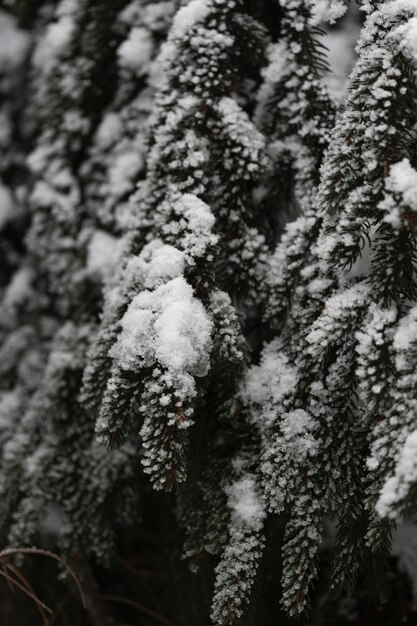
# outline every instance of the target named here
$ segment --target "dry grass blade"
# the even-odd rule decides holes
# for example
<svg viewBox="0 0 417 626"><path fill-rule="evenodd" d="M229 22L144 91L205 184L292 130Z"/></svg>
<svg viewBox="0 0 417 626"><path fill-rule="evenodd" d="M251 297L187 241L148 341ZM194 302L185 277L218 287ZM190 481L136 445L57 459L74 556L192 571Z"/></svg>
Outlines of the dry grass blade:
<svg viewBox="0 0 417 626"><path fill-rule="evenodd" d="M159 621L159 623L168 626L174 626L171 622L157 612L135 601L118 596L114 595L107 595L100 598L105 602L111 602L123 604L135 608L139 611L148 615Z"/></svg>
<svg viewBox="0 0 417 626"><path fill-rule="evenodd" d="M14 586L18 588L25 594L33 600L35 604L42 616L43 621L45 626L49 626L49 621L46 616L46 612L52 614L52 610L40 600L37 596L27 589L27 587L19 582L19 581L10 576L11 575L0 570L0 576L4 577Z"/></svg>
<svg viewBox="0 0 417 626"><path fill-rule="evenodd" d="M7 584L9 588L9 589L12 593L14 590L12 582L12 580L8 574L7 569L7 560L3 561L1 561L1 568L7 580Z"/></svg>
<svg viewBox="0 0 417 626"><path fill-rule="evenodd" d="M5 559L2 563L3 572L4 570L6 574L9 569L19 581L32 593L35 593L32 587L27 579L18 567L13 564L9 562ZM8 573L8 578L12 586L14 581L14 580Z"/></svg>
<svg viewBox="0 0 417 626"><path fill-rule="evenodd" d="M44 624L50 626L50 622L45 611L49 608L40 601L30 583L18 567L11 563L10 564L6 558L2 562L2 566L7 574L8 574L7 570L9 569L14 575L25 587L30 593L30 598L37 598L36 605L41 615ZM8 575L8 583L13 586L14 579ZM50 609L48 610L52 613Z"/></svg>
<svg viewBox="0 0 417 626"><path fill-rule="evenodd" d="M35 548L11 548L0 551L0 560L4 562L6 559L6 563L9 557L17 555L34 555L45 556L61 564L70 575L78 591L83 606L86 607L86 599L79 580L73 569L60 557L56 554L47 550Z"/></svg>
<svg viewBox="0 0 417 626"><path fill-rule="evenodd" d="M72 597L72 595L69 591L62 599L55 608L54 614L51 618L49 626L53 626L58 623L57 621L61 614L64 618L63 611L63 610L68 602Z"/></svg>

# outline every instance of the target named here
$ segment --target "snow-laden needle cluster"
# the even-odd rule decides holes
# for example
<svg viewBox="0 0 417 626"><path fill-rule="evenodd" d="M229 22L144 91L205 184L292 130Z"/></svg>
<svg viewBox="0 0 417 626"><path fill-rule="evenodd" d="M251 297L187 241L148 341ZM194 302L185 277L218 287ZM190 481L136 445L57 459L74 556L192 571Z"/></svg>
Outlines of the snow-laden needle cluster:
<svg viewBox="0 0 417 626"><path fill-rule="evenodd" d="M236 626L251 620L259 626L277 623L278 613L301 619L310 609L314 624L326 625L324 614L339 618L336 596L347 593L362 602L365 588L382 600L388 586L416 561L394 544L400 568L393 561L391 541L396 524L405 538L417 506L417 2L413 0L366 0L357 7L345 0L60 0L0 2L0 531L5 547L46 543L77 564L88 582L96 565L146 571L141 559L149 560L151 582L136 593L119 578L131 605L164 622L152 585L162 585L174 624ZM344 35L359 32L351 75L334 90L326 40ZM185 599L178 590L189 574L202 588Z"/></svg>

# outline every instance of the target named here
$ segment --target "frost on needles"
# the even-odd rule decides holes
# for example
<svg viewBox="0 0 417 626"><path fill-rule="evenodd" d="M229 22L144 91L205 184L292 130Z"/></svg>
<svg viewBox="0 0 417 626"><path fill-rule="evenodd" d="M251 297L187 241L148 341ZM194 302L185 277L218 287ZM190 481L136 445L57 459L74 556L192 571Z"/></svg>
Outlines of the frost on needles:
<svg viewBox="0 0 417 626"><path fill-rule="evenodd" d="M266 349L258 374L254 369L249 388L259 387L272 358L276 359L275 372L287 361L295 368L295 383L283 397L272 394L264 403L248 397L254 415L261 410L265 419L256 422L262 436L264 461L259 468L270 511L284 509L290 513L283 548L283 604L292 615L308 606L308 590L317 573L317 555L322 536L322 518L329 515L338 526L334 556L333 587L352 593L361 569L371 578L370 585L382 589L391 529L390 518L396 518L413 508L412 488L403 472L407 465L411 482L414 470L409 462L416 416L411 406L415 392L405 361L414 348L404 345L404 354L396 356L396 335L405 324L415 297L416 247L412 192L415 181L415 95L414 81L415 53L410 37L417 12L414 2L379 2L363 4L367 16L357 48L358 60L351 76L346 106L338 115L321 168L319 185L312 211L288 227L271 259L269 284L279 315L286 314L278 329L279 341ZM288 415L303 414L299 436L310 442L304 454L291 455L287 426ZM290 489L284 488L293 472L294 478ZM293 430L298 425L294 415L291 421ZM268 315L274 312L269 302ZM284 454L285 472L281 471Z"/></svg>
<svg viewBox="0 0 417 626"><path fill-rule="evenodd" d="M243 354L239 346L243 343L228 294L221 295L223 282L229 274L252 294L257 289L256 268L265 253L263 239L248 222L250 207L249 184L260 177L266 162L263 138L230 94L238 68L239 42L237 36L246 26L235 2L199 2L195 0L176 13L170 34L161 51L160 61L163 71L153 116L146 178L132 198L132 222L129 228L122 267L107 292L101 327L91 352L91 363L85 371L83 395L89 406L99 405L98 430L107 437L110 444L123 442L131 429L141 432L143 465L157 488L170 489L186 477L185 463L188 429L193 422L194 410L209 376L212 358L239 369ZM226 323L233 333L222 347L213 338ZM219 309L216 305L221 296L227 305Z"/></svg>
<svg viewBox="0 0 417 626"><path fill-rule="evenodd" d="M228 626L278 623L284 615L319 626L343 621L341 596L353 596L359 616L365 594L383 602L392 580L402 588L403 576L392 558L391 539L397 525L406 536L417 504L417 149L417 3L413 0L363 0L356 15L350 2L339 0L61 0L55 3L11 0L0 4L0 532L3 546L49 545L73 564L103 614L118 601L164 623ZM325 33L339 37L354 19L361 29L344 103L332 89Z"/></svg>

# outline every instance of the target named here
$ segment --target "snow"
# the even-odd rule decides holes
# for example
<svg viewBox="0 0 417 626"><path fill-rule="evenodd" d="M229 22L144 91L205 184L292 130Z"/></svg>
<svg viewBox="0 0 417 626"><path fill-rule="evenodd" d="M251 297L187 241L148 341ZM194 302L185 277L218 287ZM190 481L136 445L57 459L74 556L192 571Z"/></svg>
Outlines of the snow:
<svg viewBox="0 0 417 626"><path fill-rule="evenodd" d="M136 0L132 0L120 13L118 17L118 21L123 24L129 26L134 23L139 19L139 12L144 10L144 7L137 3Z"/></svg>
<svg viewBox="0 0 417 626"><path fill-rule="evenodd" d="M372 13L370 22L371 26L381 20L390 21L398 19L402 21L397 27L393 27L388 36L397 43L404 54L412 60L416 60L417 38L417 24L416 20L417 6L415 0L391 0L381 4L377 11L374 11L373 2L364 3L362 10L368 13ZM363 31L364 40L372 35L371 28Z"/></svg>
<svg viewBox="0 0 417 626"><path fill-rule="evenodd" d="M289 51L285 42L281 41L269 45L267 49L267 54L268 64L262 69L261 73L263 80L257 96L257 107L255 111L255 120L258 125L261 124L265 111L274 95L276 86L284 77L288 75L291 70Z"/></svg>
<svg viewBox="0 0 417 626"><path fill-rule="evenodd" d="M205 233L211 230L215 223L215 218L209 206L193 194L183 194L175 206L175 211L184 216L187 220L189 229L194 233L196 238L200 237L201 233Z"/></svg>
<svg viewBox="0 0 417 626"><path fill-rule="evenodd" d="M245 171L240 174L242 178L246 177L250 179L255 171L262 170L266 167L267 163L265 153L265 139L264 135L257 131L246 112L242 110L238 104L234 99L227 97L223 97L219 102L217 106L221 119L221 124L225 129L230 141L240 148L240 158L246 161Z"/></svg>
<svg viewBox="0 0 417 626"><path fill-rule="evenodd" d="M311 10L311 17L310 21L311 25L316 26L326 22L330 24L335 22L344 15L347 9L347 3L343 0L310 0Z"/></svg>
<svg viewBox="0 0 417 626"><path fill-rule="evenodd" d="M126 370L133 369L139 358L139 364L149 366L154 362L154 349L151 336L152 324L154 316L151 310L141 308L139 303L134 300L121 320L121 325L122 331L117 342L113 347L110 354L116 361L120 367Z"/></svg>
<svg viewBox="0 0 417 626"><path fill-rule="evenodd" d="M390 516L391 517L396 517L396 506L408 495L410 488L414 486L417 482L417 429L407 437L407 438L397 460L394 475L386 481L381 491L376 507L377 513L382 517Z"/></svg>
<svg viewBox="0 0 417 626"><path fill-rule="evenodd" d="M203 257L209 247L215 245L219 238L211 232L215 222L215 218L209 206L193 194L183 194L178 197L174 197L172 204L173 211L176 216L176 220L171 220L166 224L162 228L164 235L169 236L176 240L176 245L181 248L186 256L187 263L191 265L195 262L195 259Z"/></svg>
<svg viewBox="0 0 417 626"><path fill-rule="evenodd" d="M336 343L342 339L344 335L354 322L354 316L356 311L360 311L368 300L369 296L369 286L364 283L358 283L352 287L336 292L332 297L327 300L325 307L319 318L314 323L306 338L309 345L308 350L313 357L323 353L330 344Z"/></svg>
<svg viewBox="0 0 417 626"><path fill-rule="evenodd" d="M0 395L0 436L2 436L5 430L6 433L13 425L10 418L18 415L21 410L22 397L18 390L14 389L15 390L4 392Z"/></svg>
<svg viewBox="0 0 417 626"><path fill-rule="evenodd" d="M7 13L0 9L0 73L10 72L17 69L23 62L29 46L29 39L28 35L18 28L16 20Z"/></svg>
<svg viewBox="0 0 417 626"><path fill-rule="evenodd" d="M279 340L274 340L264 348L262 355L260 365L251 367L248 372L242 390L242 396L248 402L264 409L271 404L275 407L281 402L285 395L289 394L294 390L298 380L296 370L289 362L288 357L282 352ZM274 408L272 412L274 418L276 413ZM261 418L262 422L265 418L264 414Z"/></svg>
<svg viewBox="0 0 417 626"><path fill-rule="evenodd" d="M143 168L144 164L142 155L136 151L130 151L128 152L123 152L116 157L109 171L109 178L113 193L115 197L120 197L131 190L132 186L132 181Z"/></svg>
<svg viewBox="0 0 417 626"><path fill-rule="evenodd" d="M243 524L247 528L255 530L259 529L266 514L263 501L258 491L256 483L252 476L248 475L241 478L226 488L226 493L228 497L228 504L232 514L232 522L239 525Z"/></svg>
<svg viewBox="0 0 417 626"><path fill-rule="evenodd" d="M33 174L37 175L41 174L46 167L51 157L53 152L53 148L49 145L39 145L28 155L27 159L27 163Z"/></svg>
<svg viewBox="0 0 417 626"><path fill-rule="evenodd" d="M13 199L11 193L7 187L0 182L0 230L4 228L9 221L13 218L14 210L14 204Z"/></svg>
<svg viewBox="0 0 417 626"><path fill-rule="evenodd" d="M411 165L407 158L391 166L390 172L386 182L386 188L387 192L386 196L379 206L381 210L385 211L384 221L391 224L393 228L400 229L403 223L402 211L404 210L404 205L410 210L417 213L417 172ZM395 197L391 198L391 194L399 195L401 199L401 205L397 202Z"/></svg>
<svg viewBox="0 0 417 626"><path fill-rule="evenodd" d="M402 193L405 203L414 210L417 211L417 172L411 165L408 159L403 159L402 161L391 166L389 181L390 188L396 193Z"/></svg>
<svg viewBox="0 0 417 626"><path fill-rule="evenodd" d="M154 49L152 34L146 28L140 27L136 27L131 30L128 37L120 46L117 52L120 64L134 71L139 75L146 73L150 62L152 58Z"/></svg>
<svg viewBox="0 0 417 626"><path fill-rule="evenodd" d="M155 239L144 247L140 254L131 256L122 270L123 274L123 284L143 284L144 289L151 289L161 286L169 281L182 275L185 267L184 256L177 248L163 243L160 239ZM107 291L107 299L110 310L116 310L121 304L121 298L123 299L120 288L117 284ZM126 241L120 244L125 245Z"/></svg>
<svg viewBox="0 0 417 626"><path fill-rule="evenodd" d="M108 280L113 273L121 257L123 242L120 238L117 238L104 231L96 229L89 242L87 257L87 271L91 274L99 276L103 280Z"/></svg>
<svg viewBox="0 0 417 626"><path fill-rule="evenodd" d="M0 147L4 147L9 144L12 133L11 121L9 116L5 111L0 109Z"/></svg>
<svg viewBox="0 0 417 626"><path fill-rule="evenodd" d="M282 421L281 428L284 434L289 438L297 436L314 429L314 423L311 416L306 411L301 409L298 409L286 414L285 415Z"/></svg>
<svg viewBox="0 0 417 626"><path fill-rule="evenodd" d="M399 355L409 350L417 341L417 307L414 307L400 322L394 337L394 348Z"/></svg>
<svg viewBox="0 0 417 626"><path fill-rule="evenodd" d="M314 249L315 255L321 260L327 262L331 259L338 242L336 238L333 233L329 234L325 234L321 233L320 237L318 239L315 244Z"/></svg>
<svg viewBox="0 0 417 626"><path fill-rule="evenodd" d="M270 258L269 263L268 282L272 288L285 285L289 272L293 270L293 266L297 267L297 259L302 258L306 253L308 242L308 234L314 227L316 219L302 216L287 224L280 241Z"/></svg>
<svg viewBox="0 0 417 626"><path fill-rule="evenodd" d="M105 150L109 148L120 139L123 130L121 118L116 112L109 112L104 117L98 128L96 135L96 144L98 148Z"/></svg>
<svg viewBox="0 0 417 626"><path fill-rule="evenodd" d="M155 90L160 91L167 87L169 78L166 70L172 62L172 59L177 56L177 50L175 44L169 39L162 45L159 53L150 66L148 77L148 84Z"/></svg>
<svg viewBox="0 0 417 626"><path fill-rule="evenodd" d="M29 295L33 277L32 272L29 268L23 267L14 273L10 282L5 291L3 298L3 304L7 306L17 306L23 303Z"/></svg>
<svg viewBox="0 0 417 626"><path fill-rule="evenodd" d="M417 352L417 307L415 306L400 320L393 340L393 344L396 356L395 361L397 371L407 373L415 370L415 360Z"/></svg>
<svg viewBox="0 0 417 626"><path fill-rule="evenodd" d="M160 243L158 239L158 243L153 242L152 253L149 260L146 265L144 284L145 288L151 288L156 287L170 279L178 277L183 274L185 267L185 260L183 252L172 246ZM147 250L151 249L148 246Z"/></svg>
<svg viewBox="0 0 417 626"><path fill-rule="evenodd" d="M70 45L75 26L73 17L69 15L63 15L59 20L49 25L45 33L40 39L33 56L33 63L36 69L44 73L49 73L56 63L58 58L62 56Z"/></svg>
<svg viewBox="0 0 417 626"><path fill-rule="evenodd" d="M267 50L268 64L261 72L263 78L266 84L271 83L279 83L288 72L287 65L288 67L288 50L285 42L281 41L269 45ZM265 89L265 85L262 85L259 92L259 95L263 94L263 90Z"/></svg>
<svg viewBox="0 0 417 626"><path fill-rule="evenodd" d="M131 258L125 271L126 275L135 275L140 277L146 289L152 289L182 275L184 270L185 264L183 253L173 246L165 244L159 239L155 239L144 247L140 255Z"/></svg>
<svg viewBox="0 0 417 626"><path fill-rule="evenodd" d="M192 288L180 277L175 285L168 283L169 293L169 303L162 308L161 314L155 322L155 328L157 335L157 340L155 346L155 351L158 361L169 369L176 371L186 371L198 376L203 376L207 374L209 367L209 353L211 349L211 337L212 325L201 302L192 297Z"/></svg>
<svg viewBox="0 0 417 626"><path fill-rule="evenodd" d="M58 19L64 16L71 15L75 15L78 10L80 10L80 0L61 0L57 5L55 12Z"/></svg>
<svg viewBox="0 0 417 626"><path fill-rule="evenodd" d="M376 358L378 358L375 352L381 346L391 337L391 329L396 321L398 314L397 308L394 304L390 308L380 307L374 303L369 306L368 319L362 329L356 332L356 352L358 356L358 360L356 374L362 387L367 391L370 383L374 383L376 371L371 370L370 363L374 364ZM373 393L379 394L384 386L382 383L387 381L379 379L379 384L375 383L371 389Z"/></svg>
<svg viewBox="0 0 417 626"><path fill-rule="evenodd" d="M301 463L308 455L313 456L316 452L318 448L318 443L314 437L314 431L317 430L318 424L309 413L302 409L296 409L283 415L280 423L280 427L282 434L286 441L285 446L287 455L293 457L296 461Z"/></svg>
<svg viewBox="0 0 417 626"><path fill-rule="evenodd" d="M204 376L209 368L209 357L212 346L211 334L212 324L201 302L194 297L192 287L180 276L151 291L146 290L138 294L132 301L121 322L122 331L117 342L112 350L112 355L122 369L130 369L136 365L149 367L157 362L174 373L186 372L196 376Z"/></svg>
<svg viewBox="0 0 417 626"><path fill-rule="evenodd" d="M177 38L183 37L194 27L200 22L202 22L210 15L210 8L208 0L192 0L189 4L181 8L177 13L174 18L171 30L171 36Z"/></svg>
<svg viewBox="0 0 417 626"><path fill-rule="evenodd" d="M144 26L151 31L165 31L176 8L176 2L172 0L153 2L144 6L143 3L138 3L137 0L134 0L123 9L118 18L120 22L129 25L140 22Z"/></svg>
<svg viewBox="0 0 417 626"><path fill-rule="evenodd" d="M158 30L164 27L166 22L169 20L176 9L176 3L172 0L168 0L166 1L160 1L157 3L153 3L140 7L141 15L144 24L151 30Z"/></svg>
<svg viewBox="0 0 417 626"><path fill-rule="evenodd" d="M394 36L396 36L400 42L400 46L405 56L409 58L414 63L412 64L417 65L417 17L411 17L405 24L401 24L394 32ZM414 6L414 12L417 12L417 7Z"/></svg>

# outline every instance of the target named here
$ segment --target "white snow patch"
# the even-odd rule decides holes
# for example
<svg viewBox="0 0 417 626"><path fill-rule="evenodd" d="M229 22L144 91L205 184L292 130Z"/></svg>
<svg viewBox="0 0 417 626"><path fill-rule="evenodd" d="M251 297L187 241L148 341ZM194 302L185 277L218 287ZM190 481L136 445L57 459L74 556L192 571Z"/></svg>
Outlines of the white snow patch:
<svg viewBox="0 0 417 626"><path fill-rule="evenodd" d="M117 238L102 230L96 230L91 237L88 248L87 263L87 269L89 273L99 276L102 280L108 280L114 272L121 257L123 242L121 238Z"/></svg>
<svg viewBox="0 0 417 626"><path fill-rule="evenodd" d="M405 55L416 65L417 63L417 17L412 17L404 24L397 27L395 34L399 39L401 48ZM416 11L417 7L414 7L414 11Z"/></svg>
<svg viewBox="0 0 417 626"><path fill-rule="evenodd" d="M0 73L10 72L17 68L24 60L29 44L29 40L28 35L18 28L16 20L4 11L0 10Z"/></svg>
<svg viewBox="0 0 417 626"><path fill-rule="evenodd" d="M140 293L133 299L121 322L122 331L117 342L112 350L112 355L123 369L131 369L133 365L150 366L158 362L172 372L180 374L184 372L197 376L204 376L209 368L209 357L212 345L211 335L212 324L201 302L194 297L192 288L181 275L152 291L147 290Z"/></svg>
<svg viewBox="0 0 417 626"><path fill-rule="evenodd" d="M167 0L167 1L155 3L155 2L140 8L143 22L150 30L157 31L164 27L169 21L176 8L176 3L171 0Z"/></svg>
<svg viewBox="0 0 417 626"><path fill-rule="evenodd" d="M143 157L138 151L129 151L118 155L109 171L109 178L113 194L117 197L119 197L131 190L133 180L138 173L144 166Z"/></svg>
<svg viewBox="0 0 417 626"><path fill-rule="evenodd" d="M396 505L406 498L411 487L417 483L417 429L408 436L400 453L396 465L394 475L389 478L386 481L381 491L376 507L377 513L382 517L390 516L391 517L396 517Z"/></svg>
<svg viewBox="0 0 417 626"><path fill-rule="evenodd" d="M183 253L174 247L163 243L160 239L155 239L144 247L140 254L130 258L125 270L125 274L139 277L146 289L151 289L162 285L169 281L182 275L185 267L185 262Z"/></svg>
<svg viewBox="0 0 417 626"><path fill-rule="evenodd" d="M3 302L6 306L17 306L23 303L30 293L31 284L33 276L31 270L28 268L23 267L14 273L10 282L5 291Z"/></svg>
<svg viewBox="0 0 417 626"><path fill-rule="evenodd" d="M384 221L391 224L394 228L399 229L403 223L403 217L404 205L413 212L417 212L417 172L411 165L407 158L391 166L390 172L386 182L387 194L378 207L386 212ZM401 202L402 206L388 193L390 192L401 196Z"/></svg>
<svg viewBox="0 0 417 626"><path fill-rule="evenodd" d="M411 346L417 342L417 307L414 307L400 322L394 338L394 347L397 353L400 354L405 352L410 349Z"/></svg>
<svg viewBox="0 0 417 626"><path fill-rule="evenodd" d="M285 397L292 394L297 384L298 378L296 368L291 365L278 340L274 340L266 346L262 354L261 361L258 366L252 366L248 372L241 391L243 400L251 407L251 420L261 430L278 420L278 409Z"/></svg>
<svg viewBox="0 0 417 626"><path fill-rule="evenodd" d="M63 15L59 20L49 25L44 35L39 38L39 42L35 50L33 57L33 63L35 67L46 74L50 72L52 68L56 65L57 61L69 47L74 31L75 26L73 18L69 15Z"/></svg>
<svg viewBox="0 0 417 626"><path fill-rule="evenodd" d="M318 443L314 437L313 433L317 428L317 423L309 413L302 409L296 409L283 415L281 420L280 427L286 441L287 454L294 457L294 459L301 461L309 455L314 456L318 448Z"/></svg>
<svg viewBox="0 0 417 626"><path fill-rule="evenodd" d="M134 71L139 75L146 73L153 55L154 48L152 36L146 28L140 27L135 27L130 32L128 37L120 46L117 52L120 64Z"/></svg>
<svg viewBox="0 0 417 626"><path fill-rule="evenodd" d="M13 198L9 189L0 182L0 230L4 228L7 223L13 218L14 208Z"/></svg>
<svg viewBox="0 0 417 626"><path fill-rule="evenodd" d="M151 256L146 265L144 284L145 288L151 288L159 286L163 282L180 276L184 273L185 263L184 254L175 247L164 244L153 247Z"/></svg>
<svg viewBox="0 0 417 626"><path fill-rule="evenodd" d="M178 246L184 251L188 264L193 264L195 259L203 257L209 247L215 245L219 237L211 232L215 222L215 218L209 206L193 194L183 194L173 201L173 210L179 219L170 222L163 226L163 231L165 235L178 236Z"/></svg>
<svg viewBox="0 0 417 626"><path fill-rule="evenodd" d="M313 324L306 338L309 345L308 350L312 356L317 356L323 352L330 343L339 341L342 339L347 327L351 322L352 316L363 307L369 297L369 285L360 282L353 286L335 293L332 297L327 300L325 307L319 318Z"/></svg>
<svg viewBox="0 0 417 626"><path fill-rule="evenodd" d="M335 22L343 16L347 9L347 3L343 0L310 0L311 10L311 17L310 21L311 25L316 26L323 23L327 23L331 24Z"/></svg>
<svg viewBox="0 0 417 626"><path fill-rule="evenodd" d="M181 8L177 13L174 18L171 30L171 36L180 38L182 37L197 24L205 20L210 13L209 3L205 0L192 0L189 4Z"/></svg>
<svg viewBox="0 0 417 626"><path fill-rule="evenodd" d="M19 414L21 407L22 395L24 394L19 393L19 389L14 389L14 390L2 393L0 397L0 434L14 426L11 416L15 416Z"/></svg>
<svg viewBox="0 0 417 626"><path fill-rule="evenodd" d="M417 172L411 165L408 159L404 159L391 167L389 178L389 184L393 191L397 193L401 193L403 195L405 203L417 211Z"/></svg>
<svg viewBox="0 0 417 626"><path fill-rule="evenodd" d="M260 365L251 367L248 372L242 393L245 399L252 404L257 404L263 407L271 401L275 404L279 403L285 395L293 391L297 383L297 375L296 370L289 362L287 357L280 348L279 340L275 340L266 346L262 354Z"/></svg>
<svg viewBox="0 0 417 626"><path fill-rule="evenodd" d="M248 528L256 530L258 529L266 515L263 501L258 491L256 483L253 477L248 475L241 478L226 488L226 493L228 497L228 503L232 513L233 522L239 524L243 524Z"/></svg>
<svg viewBox="0 0 417 626"><path fill-rule="evenodd" d="M122 133L122 122L119 115L114 112L109 112L104 117L98 128L96 135L96 143L98 147L105 150L118 141Z"/></svg>

